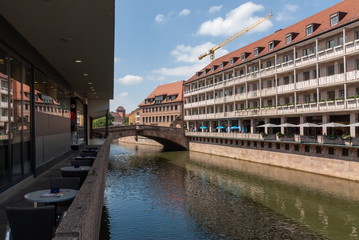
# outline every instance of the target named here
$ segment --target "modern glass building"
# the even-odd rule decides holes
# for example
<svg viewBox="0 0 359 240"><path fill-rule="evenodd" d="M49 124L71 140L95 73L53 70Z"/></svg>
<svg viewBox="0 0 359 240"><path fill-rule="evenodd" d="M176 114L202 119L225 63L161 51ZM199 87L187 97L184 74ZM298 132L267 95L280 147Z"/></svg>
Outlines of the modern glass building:
<svg viewBox="0 0 359 240"><path fill-rule="evenodd" d="M114 0L96 1L53 1L49 0L37 1L6 1L0 1L0 193L28 177L35 176L54 164L59 159L71 151L71 147L87 142L88 138L89 124L93 118L106 115L109 108L109 101L113 96L114 29Z"/></svg>

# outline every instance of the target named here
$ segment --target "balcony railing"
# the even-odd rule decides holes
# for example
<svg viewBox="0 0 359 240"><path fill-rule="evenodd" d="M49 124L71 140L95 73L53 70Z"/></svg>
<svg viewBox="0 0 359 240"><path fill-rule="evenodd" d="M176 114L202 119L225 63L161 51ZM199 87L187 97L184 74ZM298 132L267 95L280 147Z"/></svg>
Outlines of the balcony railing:
<svg viewBox="0 0 359 240"><path fill-rule="evenodd" d="M316 136L298 135L284 135L279 137L273 134L267 135L263 135L259 133L246 133L224 132L194 132L188 131L184 133L188 137L210 137L230 139L247 140L252 140L275 141L281 141L297 143L313 143L330 145L349 146L355 146L359 145L359 138L354 138L344 139L339 136L335 137L331 137L320 135Z"/></svg>

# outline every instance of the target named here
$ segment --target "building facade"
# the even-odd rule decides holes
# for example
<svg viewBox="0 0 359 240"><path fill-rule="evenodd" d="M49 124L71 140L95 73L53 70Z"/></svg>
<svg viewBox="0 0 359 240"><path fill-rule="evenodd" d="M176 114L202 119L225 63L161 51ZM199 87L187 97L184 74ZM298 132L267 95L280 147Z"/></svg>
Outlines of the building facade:
<svg viewBox="0 0 359 240"><path fill-rule="evenodd" d="M124 126L125 124L126 111L123 106L118 106L116 110L116 112L112 112L110 113L114 118L113 125L116 126Z"/></svg>
<svg viewBox="0 0 359 240"><path fill-rule="evenodd" d="M140 124L147 125L165 126L172 127L176 127L181 128L183 123L182 116L183 118L183 85L184 81L179 81L177 82L160 85L139 105L140 111Z"/></svg>
<svg viewBox="0 0 359 240"><path fill-rule="evenodd" d="M140 108L137 108L131 112L128 117L129 117L129 124L132 125L139 125L140 123Z"/></svg>
<svg viewBox="0 0 359 240"><path fill-rule="evenodd" d="M355 0L346 0L321 12L284 29L279 30L272 34L215 60L197 73L184 83L184 109L188 132L186 136L191 136L196 140L214 143L223 142L217 138L272 140L279 140L297 143L338 144L342 146L358 145L358 129L355 125L347 126L358 122L359 110L359 2ZM334 126L314 126L325 124L335 122ZM347 156L349 149L344 149L343 154ZM315 150L321 153L322 149ZM350 138L351 142L345 142Z"/></svg>

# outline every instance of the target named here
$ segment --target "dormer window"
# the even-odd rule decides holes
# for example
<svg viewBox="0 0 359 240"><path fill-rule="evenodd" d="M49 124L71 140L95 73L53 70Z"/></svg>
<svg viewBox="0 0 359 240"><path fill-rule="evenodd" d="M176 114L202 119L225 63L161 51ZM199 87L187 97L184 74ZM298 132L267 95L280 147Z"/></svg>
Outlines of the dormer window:
<svg viewBox="0 0 359 240"><path fill-rule="evenodd" d="M233 65L238 59L238 57L232 57L230 60L230 64Z"/></svg>
<svg viewBox="0 0 359 240"><path fill-rule="evenodd" d="M333 26L339 23L339 13L334 13L336 14L332 14L330 17L330 26Z"/></svg>
<svg viewBox="0 0 359 240"><path fill-rule="evenodd" d="M286 39L285 39L287 44L291 42L292 40L292 33L290 33L286 35Z"/></svg>
<svg viewBox="0 0 359 240"><path fill-rule="evenodd" d="M216 72L215 71L218 66L219 65L213 65L211 69L212 72Z"/></svg>
<svg viewBox="0 0 359 240"><path fill-rule="evenodd" d="M196 77L199 77L200 76L202 72L197 72L196 75Z"/></svg>
<svg viewBox="0 0 359 240"><path fill-rule="evenodd" d="M256 57L259 53L259 50L260 49L256 48L254 50L254 54Z"/></svg>
<svg viewBox="0 0 359 240"><path fill-rule="evenodd" d="M311 35L313 33L314 29L313 24L309 24L311 25L306 26L306 35Z"/></svg>
<svg viewBox="0 0 359 240"><path fill-rule="evenodd" d="M269 50L273 50L274 48L274 41L270 41L272 42L269 42L268 46Z"/></svg>
<svg viewBox="0 0 359 240"><path fill-rule="evenodd" d="M220 68L223 69L224 65L223 61L220 65Z"/></svg>

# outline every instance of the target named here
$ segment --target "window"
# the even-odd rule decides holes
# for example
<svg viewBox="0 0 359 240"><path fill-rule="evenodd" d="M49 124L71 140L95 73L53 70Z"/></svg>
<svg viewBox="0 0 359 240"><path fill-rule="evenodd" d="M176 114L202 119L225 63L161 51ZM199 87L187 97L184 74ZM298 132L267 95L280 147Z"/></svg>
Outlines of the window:
<svg viewBox="0 0 359 240"><path fill-rule="evenodd" d="M310 53L310 49L308 48L304 49L303 50L303 56L308 56Z"/></svg>
<svg viewBox="0 0 359 240"><path fill-rule="evenodd" d="M359 39L359 31L356 31L354 34L354 39L357 40Z"/></svg>
<svg viewBox="0 0 359 240"><path fill-rule="evenodd" d="M337 13L330 16L330 26L332 26L336 25L339 21L339 14Z"/></svg>
<svg viewBox="0 0 359 240"><path fill-rule="evenodd" d="M269 106L273 106L273 101L271 99L267 101L267 105Z"/></svg>
<svg viewBox="0 0 359 240"><path fill-rule="evenodd" d="M274 42L272 41L273 42L269 42L268 46L269 50L275 49L274 48Z"/></svg>
<svg viewBox="0 0 359 240"><path fill-rule="evenodd" d="M358 58L355 62L355 69L358 70L359 70L359 60Z"/></svg>
<svg viewBox="0 0 359 240"><path fill-rule="evenodd" d="M340 63L338 66L338 72L340 73L344 73L344 63Z"/></svg>
<svg viewBox="0 0 359 240"><path fill-rule="evenodd" d="M271 88L272 86L272 81L270 79L268 82L267 80L267 84L268 88Z"/></svg>
<svg viewBox="0 0 359 240"><path fill-rule="evenodd" d="M290 33L291 34L287 34L285 39L287 44L291 42L292 40L292 34Z"/></svg>
<svg viewBox="0 0 359 240"><path fill-rule="evenodd" d="M289 55L284 55L283 57L283 61L284 63L289 61Z"/></svg>
<svg viewBox="0 0 359 240"><path fill-rule="evenodd" d="M309 35L313 33L313 25L310 25L306 27L306 35Z"/></svg>
<svg viewBox="0 0 359 240"><path fill-rule="evenodd" d="M335 47L334 46L334 39L327 41L326 44L326 49L331 48Z"/></svg>
<svg viewBox="0 0 359 240"><path fill-rule="evenodd" d="M271 67L272 65L272 61L268 60L270 61L267 61L266 65L268 66L266 67Z"/></svg>
<svg viewBox="0 0 359 240"><path fill-rule="evenodd" d="M289 76L285 76L283 79L285 85L289 84L289 80L290 80Z"/></svg>
<svg viewBox="0 0 359 240"><path fill-rule="evenodd" d="M330 155L334 155L334 148L333 147L329 147L328 150L328 154Z"/></svg>
<svg viewBox="0 0 359 240"><path fill-rule="evenodd" d="M310 101L310 94L306 95L304 95L303 98L304 103L309 103Z"/></svg>
<svg viewBox="0 0 359 240"><path fill-rule="evenodd" d="M242 61L244 61L246 58L246 54L244 53L242 53L241 56Z"/></svg>
<svg viewBox="0 0 359 240"><path fill-rule="evenodd" d="M233 65L234 63L234 58L231 58L230 60L230 64Z"/></svg>
<svg viewBox="0 0 359 240"><path fill-rule="evenodd" d="M342 89L340 90L339 91L339 96L340 98L344 98L344 90Z"/></svg>
<svg viewBox="0 0 359 240"><path fill-rule="evenodd" d="M289 104L290 102L290 98L289 97L285 97L284 102L286 103L284 104Z"/></svg>
<svg viewBox="0 0 359 240"><path fill-rule="evenodd" d="M334 75L335 71L334 73L334 65L330 65L332 66L328 66L327 69L327 76L331 76Z"/></svg>
<svg viewBox="0 0 359 240"><path fill-rule="evenodd" d="M256 57L259 53L259 50L260 49L256 48L254 50L254 54Z"/></svg>
<svg viewBox="0 0 359 240"><path fill-rule="evenodd" d="M337 41L338 39L338 45L343 45L343 37L341 36L342 37L338 37Z"/></svg>
<svg viewBox="0 0 359 240"><path fill-rule="evenodd" d="M334 100L335 98L335 91L330 91L328 92L327 93L327 99L330 100Z"/></svg>
<svg viewBox="0 0 359 240"><path fill-rule="evenodd" d="M305 80L309 80L310 78L310 73L308 70L307 72L303 72L303 79Z"/></svg>

